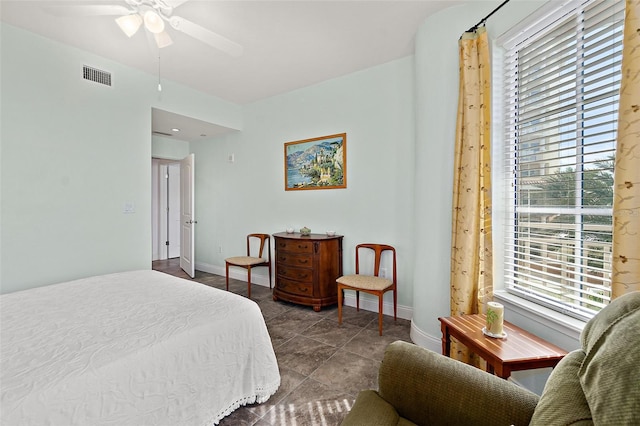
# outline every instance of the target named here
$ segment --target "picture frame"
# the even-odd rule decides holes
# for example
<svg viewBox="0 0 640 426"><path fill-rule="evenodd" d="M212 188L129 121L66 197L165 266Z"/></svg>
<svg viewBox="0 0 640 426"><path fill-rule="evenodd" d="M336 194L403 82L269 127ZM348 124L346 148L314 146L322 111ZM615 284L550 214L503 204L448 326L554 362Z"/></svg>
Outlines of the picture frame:
<svg viewBox="0 0 640 426"><path fill-rule="evenodd" d="M285 191L346 188L347 183L346 162L346 147L347 139L346 132L308 139L284 143L284 169Z"/></svg>

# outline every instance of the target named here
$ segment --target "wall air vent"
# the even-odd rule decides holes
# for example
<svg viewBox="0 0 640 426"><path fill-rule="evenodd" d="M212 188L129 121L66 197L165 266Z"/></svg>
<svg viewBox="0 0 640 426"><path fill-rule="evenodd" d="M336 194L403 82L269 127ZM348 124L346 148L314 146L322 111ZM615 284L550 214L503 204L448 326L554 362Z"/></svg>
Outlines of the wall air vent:
<svg viewBox="0 0 640 426"><path fill-rule="evenodd" d="M95 68L85 65L83 67L83 79L93 81L104 85L111 86L111 73Z"/></svg>

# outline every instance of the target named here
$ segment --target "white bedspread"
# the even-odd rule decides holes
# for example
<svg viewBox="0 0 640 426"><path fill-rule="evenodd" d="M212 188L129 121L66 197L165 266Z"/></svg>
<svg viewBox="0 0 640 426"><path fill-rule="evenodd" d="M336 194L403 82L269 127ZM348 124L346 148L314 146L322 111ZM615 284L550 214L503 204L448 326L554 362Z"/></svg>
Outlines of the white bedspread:
<svg viewBox="0 0 640 426"><path fill-rule="evenodd" d="M119 425L212 425L243 404L266 401L280 386L280 376L273 348L259 307L252 301L237 295L154 271L136 271L89 278L0 296L0 424L8 426L27 425Z"/></svg>

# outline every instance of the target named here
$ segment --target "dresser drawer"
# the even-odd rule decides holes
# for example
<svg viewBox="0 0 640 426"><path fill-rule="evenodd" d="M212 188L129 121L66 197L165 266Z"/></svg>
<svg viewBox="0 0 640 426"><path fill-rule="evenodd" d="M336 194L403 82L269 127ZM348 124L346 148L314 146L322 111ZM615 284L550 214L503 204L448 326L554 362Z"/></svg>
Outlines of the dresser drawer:
<svg viewBox="0 0 640 426"><path fill-rule="evenodd" d="M295 253L313 253L313 242L311 241L292 240L284 239L277 239L277 244L276 251L280 250Z"/></svg>
<svg viewBox="0 0 640 426"><path fill-rule="evenodd" d="M313 269L308 269L292 267L280 264L278 267L278 277L311 283L313 278Z"/></svg>
<svg viewBox="0 0 640 426"><path fill-rule="evenodd" d="M303 282L292 280L278 276L277 279L276 286L279 291L281 291L299 296L313 296L313 282Z"/></svg>
<svg viewBox="0 0 640 426"><path fill-rule="evenodd" d="M301 254L290 253L278 252L276 256L276 260L279 268L283 266L303 267L310 268L313 266L313 256L309 255Z"/></svg>

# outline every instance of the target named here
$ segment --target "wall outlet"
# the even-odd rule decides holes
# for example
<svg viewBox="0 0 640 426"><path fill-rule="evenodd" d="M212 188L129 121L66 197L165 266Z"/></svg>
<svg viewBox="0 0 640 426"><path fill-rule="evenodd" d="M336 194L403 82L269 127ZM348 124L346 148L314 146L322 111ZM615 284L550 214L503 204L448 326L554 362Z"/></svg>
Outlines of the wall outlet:
<svg viewBox="0 0 640 426"><path fill-rule="evenodd" d="M385 268L380 268L379 275L379 277L383 278L387 278L387 269Z"/></svg>
<svg viewBox="0 0 640 426"><path fill-rule="evenodd" d="M131 201L126 201L124 204L123 209L123 213L126 214L130 214L135 213L135 204Z"/></svg>

